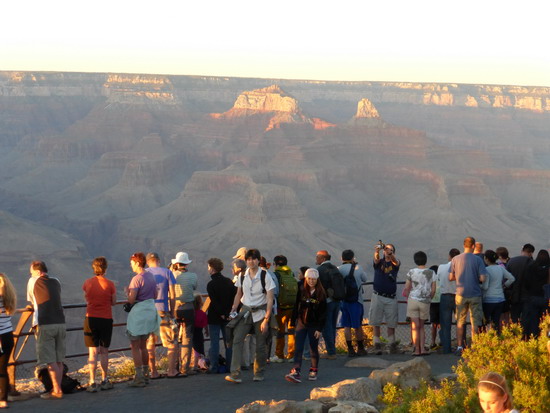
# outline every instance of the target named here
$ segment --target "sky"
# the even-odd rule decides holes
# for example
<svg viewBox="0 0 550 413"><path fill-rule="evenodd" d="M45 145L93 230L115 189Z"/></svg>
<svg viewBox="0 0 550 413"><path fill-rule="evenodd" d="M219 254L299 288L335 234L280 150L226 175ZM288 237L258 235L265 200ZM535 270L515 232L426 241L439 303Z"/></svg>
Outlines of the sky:
<svg viewBox="0 0 550 413"><path fill-rule="evenodd" d="M93 1L55 0L29 0L22 2L8 0L0 7L0 70L140 73L323 80L429 82L550 86L550 60L547 15L540 0L525 0L521 2L482 0L444 1L365 0L313 1L307 0L157 1L97 0Z"/></svg>

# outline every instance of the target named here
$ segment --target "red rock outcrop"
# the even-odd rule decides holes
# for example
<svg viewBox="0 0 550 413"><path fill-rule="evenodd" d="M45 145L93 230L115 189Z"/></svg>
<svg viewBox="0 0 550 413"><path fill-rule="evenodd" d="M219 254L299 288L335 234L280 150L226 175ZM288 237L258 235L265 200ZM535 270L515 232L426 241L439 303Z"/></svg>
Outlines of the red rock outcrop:
<svg viewBox="0 0 550 413"><path fill-rule="evenodd" d="M316 129L325 129L334 125L319 119L312 119L303 114L296 100L285 92L278 85L273 85L266 88L242 92L235 101L233 108L222 114L210 114L214 119L233 119L252 116L261 113L270 113L269 121L265 129L266 132L279 127L281 124L292 123L311 125Z"/></svg>

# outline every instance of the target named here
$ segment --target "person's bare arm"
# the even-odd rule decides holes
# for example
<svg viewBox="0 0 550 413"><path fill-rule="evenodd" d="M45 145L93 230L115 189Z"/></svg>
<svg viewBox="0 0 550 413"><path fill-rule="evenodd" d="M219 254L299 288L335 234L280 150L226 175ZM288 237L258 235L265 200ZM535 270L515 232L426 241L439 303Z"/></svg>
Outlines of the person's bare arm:
<svg viewBox="0 0 550 413"><path fill-rule="evenodd" d="M404 287L403 293L405 297L409 297L410 292L411 288L412 285L410 280L407 280Z"/></svg>
<svg viewBox="0 0 550 413"><path fill-rule="evenodd" d="M377 245L377 247L375 247L374 256L373 255L374 264L377 265L379 264L380 260L379 254L380 248L379 249Z"/></svg>
<svg viewBox="0 0 550 413"><path fill-rule="evenodd" d="M270 290L266 292L267 300L267 310L261 325L261 332L265 334L268 331L269 327L269 321L271 316L273 303L274 301L273 289Z"/></svg>
<svg viewBox="0 0 550 413"><path fill-rule="evenodd" d="M175 286L173 285L169 285L169 306L171 315L174 319L176 316L176 309L175 290Z"/></svg>
<svg viewBox="0 0 550 413"><path fill-rule="evenodd" d="M134 303L135 305L138 289L129 289L128 294L128 302L133 305Z"/></svg>
<svg viewBox="0 0 550 413"><path fill-rule="evenodd" d="M232 312L236 311L238 307L243 294L242 292L242 288L240 287L239 286L235 295L233 304L231 309L231 313Z"/></svg>

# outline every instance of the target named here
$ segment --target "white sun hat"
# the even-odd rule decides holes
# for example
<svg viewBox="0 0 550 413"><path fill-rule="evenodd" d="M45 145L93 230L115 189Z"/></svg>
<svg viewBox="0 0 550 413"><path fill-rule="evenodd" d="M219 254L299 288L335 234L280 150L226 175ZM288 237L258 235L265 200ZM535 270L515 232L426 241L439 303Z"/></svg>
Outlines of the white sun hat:
<svg viewBox="0 0 550 413"><path fill-rule="evenodd" d="M190 261L188 254L185 252L178 252L175 257L175 258L171 260L171 263L174 264L178 263L185 264L189 264L193 261L191 259Z"/></svg>

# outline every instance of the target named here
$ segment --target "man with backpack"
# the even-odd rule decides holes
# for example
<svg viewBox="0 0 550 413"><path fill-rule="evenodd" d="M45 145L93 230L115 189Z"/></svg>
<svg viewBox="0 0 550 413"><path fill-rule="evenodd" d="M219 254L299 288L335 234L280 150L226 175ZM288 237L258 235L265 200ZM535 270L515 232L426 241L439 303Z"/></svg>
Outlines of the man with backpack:
<svg viewBox="0 0 550 413"><path fill-rule="evenodd" d="M294 329L290 326L293 311L296 303L296 299L298 291L298 283L292 271L287 265L287 258L283 255L277 255L273 260L275 267L275 272L279 285L279 293L277 299L277 314L276 316L278 327L276 342L275 356L270 361L281 363L285 360L292 362L294 357L295 344ZM284 355L285 343L285 338L288 334L288 343L287 356Z"/></svg>
<svg viewBox="0 0 550 413"><path fill-rule="evenodd" d="M316 263L320 281L327 294L327 312L325 326L322 333L325 342L326 350L326 355L320 356L323 358L332 359L336 359L336 349L335 345L336 339L336 326L338 315L340 308L340 302L345 296L345 288L343 278L337 267L330 262L331 256L326 250L319 250L316 255Z"/></svg>
<svg viewBox="0 0 550 413"><path fill-rule="evenodd" d="M362 291L362 283L367 281L367 274L355 261L354 251L348 249L342 252L342 265L337 268L344 277L345 291L345 297L341 304L341 324L344 329L344 334L348 350L348 357L363 356L367 355L364 345L364 336L362 326L362 322L364 313ZM352 329L355 329L355 336L357 344L357 351L355 351L352 341Z"/></svg>
<svg viewBox="0 0 550 413"><path fill-rule="evenodd" d="M225 380L234 383L241 383L241 368L242 350L244 338L249 332L256 337L256 349L253 381L259 382L264 380L264 372L267 359L266 338L270 331L271 325L270 321L273 307L275 283L266 271L259 267L261 255L258 249L250 249L245 254L247 269L244 275L239 275L235 284L237 291L231 308L229 328L233 328L231 374L226 376ZM240 312L236 312L240 304L242 304Z"/></svg>

